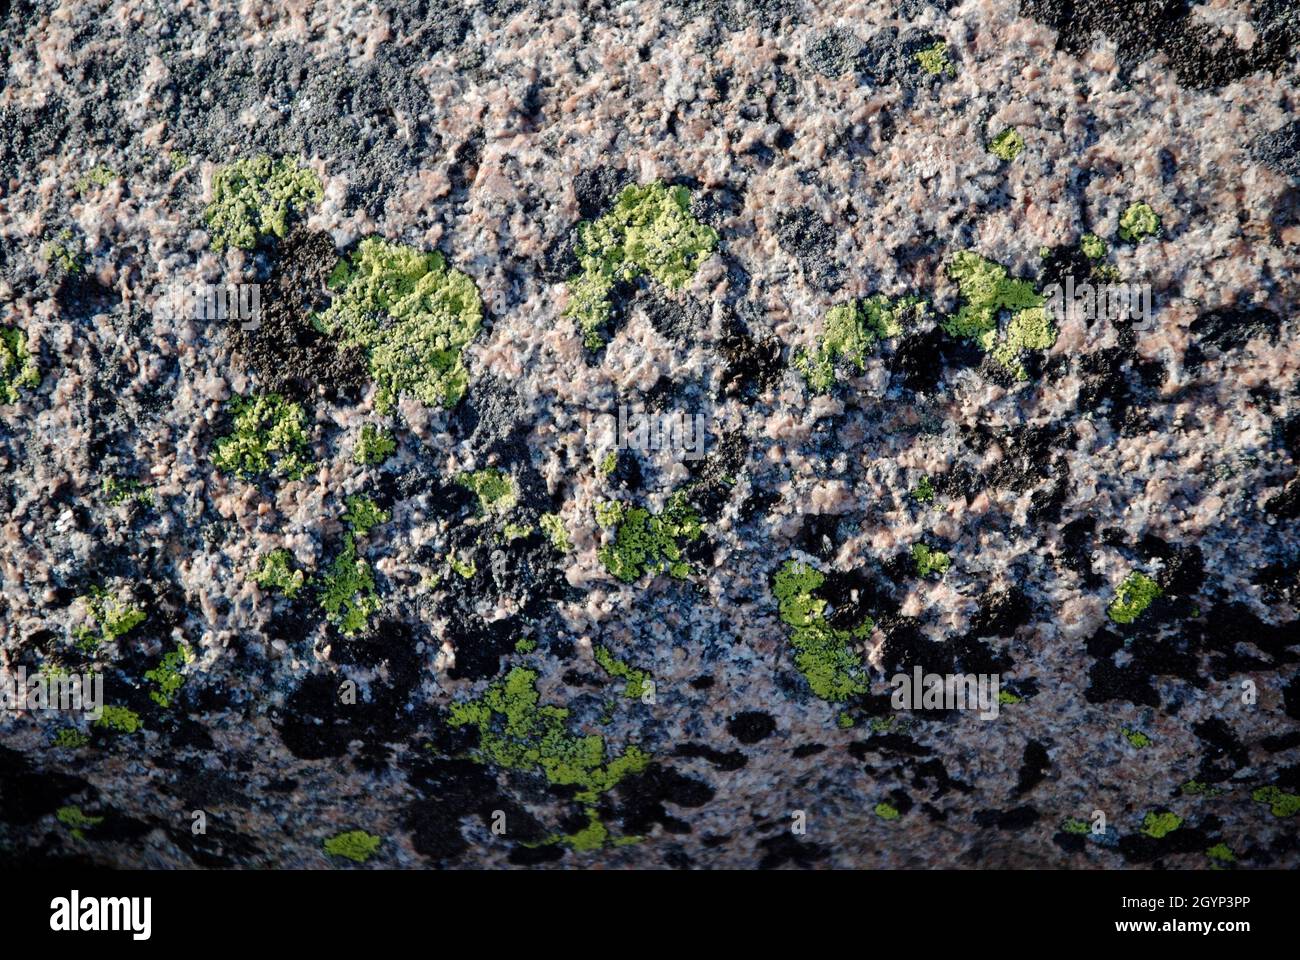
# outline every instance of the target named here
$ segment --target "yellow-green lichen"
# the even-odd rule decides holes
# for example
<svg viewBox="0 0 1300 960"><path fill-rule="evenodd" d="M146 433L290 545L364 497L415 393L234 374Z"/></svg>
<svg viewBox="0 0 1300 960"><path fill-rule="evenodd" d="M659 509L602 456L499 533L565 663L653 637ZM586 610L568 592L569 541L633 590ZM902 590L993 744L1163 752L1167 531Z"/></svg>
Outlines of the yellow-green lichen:
<svg viewBox="0 0 1300 960"><path fill-rule="evenodd" d="M354 830L341 833L323 840L323 849L327 855L346 858L358 863L365 863L377 852L382 841L381 837L370 834L363 830Z"/></svg>
<svg viewBox="0 0 1300 960"><path fill-rule="evenodd" d="M303 571L295 568L292 554L286 548L276 548L261 558L259 565L251 577L257 584L265 589L275 589L287 598L294 599L305 584L306 577Z"/></svg>
<svg viewBox="0 0 1300 960"><path fill-rule="evenodd" d="M644 576L665 572L678 579L685 579L692 571L683 554L683 544L697 540L702 534L701 520L695 510L688 505L683 494L679 492L670 497L662 513L654 514L645 508L614 502L603 503L597 507L597 519L601 526L614 529L614 540L598 549L598 558L609 573L626 583L632 583Z"/></svg>
<svg viewBox="0 0 1300 960"><path fill-rule="evenodd" d="M875 814L882 819L887 821L891 821L899 819L901 815L897 808L886 802L877 802L874 808Z"/></svg>
<svg viewBox="0 0 1300 960"><path fill-rule="evenodd" d="M1138 243L1145 239L1156 235L1160 229L1160 218L1146 202L1135 202L1128 207L1121 216L1119 223L1119 235L1125 241Z"/></svg>
<svg viewBox="0 0 1300 960"><path fill-rule="evenodd" d="M363 240L350 260L341 260L328 281L336 296L331 306L314 320L321 329L339 337L342 345L362 347L368 358L369 370L378 387L374 406L382 413L392 409L400 395L411 395L426 406L455 407L468 389L468 372L462 360L463 349L475 338L482 324L483 306L476 286L467 274L448 266L444 255L371 237Z"/></svg>
<svg viewBox="0 0 1300 960"><path fill-rule="evenodd" d="M55 815L57 821L69 829L72 837L77 840L85 840L85 831L101 824L105 818L85 814L80 807L70 805L59 808Z"/></svg>
<svg viewBox="0 0 1300 960"><path fill-rule="evenodd" d="M1252 794L1252 800L1256 802L1269 805L1273 816L1281 818L1294 816L1300 812L1300 795L1287 793L1275 786L1266 786L1255 790Z"/></svg>
<svg viewBox="0 0 1300 960"><path fill-rule="evenodd" d="M1017 380L1026 380L1029 376L1021 361L1023 353L1048 349L1056 342L1057 332L1044 306L1044 299L1029 281L1010 278L1006 268L971 251L962 251L955 255L948 268L948 276L958 284L962 304L956 313L946 319L942 325L947 334L972 341L1010 371ZM999 338L999 317L1005 311L1009 316L1005 337Z"/></svg>
<svg viewBox="0 0 1300 960"><path fill-rule="evenodd" d="M170 707L173 699L185 682L184 669L193 659L193 655L187 646L181 644L177 649L165 655L157 667L144 673L144 678L154 684L156 689L150 691L149 697L161 707L165 709Z"/></svg>
<svg viewBox="0 0 1300 960"><path fill-rule="evenodd" d="M917 485L911 492L912 497L917 503L927 504L934 501L936 492L932 482L929 476L922 476Z"/></svg>
<svg viewBox="0 0 1300 960"><path fill-rule="evenodd" d="M562 518L558 514L546 513L539 518L539 524L543 532L556 550L562 553L567 553L572 550L572 544Z"/></svg>
<svg viewBox="0 0 1300 960"><path fill-rule="evenodd" d="M1140 731L1127 728L1121 728L1121 734L1130 745L1137 749L1143 749L1148 746L1153 742L1148 736Z"/></svg>
<svg viewBox="0 0 1300 960"><path fill-rule="evenodd" d="M12 404L18 401L20 388L35 389L41 382L40 371L29 349L26 333L17 327L0 326L0 404Z"/></svg>
<svg viewBox="0 0 1300 960"><path fill-rule="evenodd" d="M946 73L950 75L955 74L955 68L951 63L948 56L948 44L943 41L939 41L931 46L915 54L915 58L925 72L930 75L938 75Z"/></svg>
<svg viewBox="0 0 1300 960"><path fill-rule="evenodd" d="M116 172L106 165L101 164L94 167L77 180L75 187L77 194L84 194L95 186L103 187L111 184L117 176Z"/></svg>
<svg viewBox="0 0 1300 960"><path fill-rule="evenodd" d="M600 473L605 476L610 476L617 470L619 461L619 451L609 451L602 460L599 469Z"/></svg>
<svg viewBox="0 0 1300 960"><path fill-rule="evenodd" d="M127 707L108 705L102 708L102 713L99 719L95 721L95 726L112 732L129 734L137 732L141 727L139 715Z"/></svg>
<svg viewBox="0 0 1300 960"><path fill-rule="evenodd" d="M42 246L41 255L50 265L60 267L65 274L74 275L80 273L83 267L84 250L72 231L64 228L56 238L47 242Z"/></svg>
<svg viewBox="0 0 1300 960"><path fill-rule="evenodd" d="M825 582L825 575L811 566L795 560L788 560L773 579L773 593L777 602L780 619L791 628L790 641L795 651L794 664L808 682L814 694L827 702L840 703L870 691L870 681L860 657L850 646L852 641L866 639L875 625L869 617L851 630L833 628L825 619L826 601L812 595Z"/></svg>
<svg viewBox="0 0 1300 960"><path fill-rule="evenodd" d="M1071 817L1062 822L1061 827L1062 831L1069 834L1078 835L1086 835L1090 833L1090 826L1088 822L1080 819Z"/></svg>
<svg viewBox="0 0 1300 960"><path fill-rule="evenodd" d="M861 374L865 369L867 356L879 341L899 335L906 328L923 320L928 311L928 304L919 298L911 296L893 299L880 294L865 299L850 301L831 308L826 314L822 333L813 352L801 351L794 358L793 365L806 379L811 389L817 392L827 392L836 382L836 367L841 366Z"/></svg>
<svg viewBox="0 0 1300 960"><path fill-rule="evenodd" d="M538 673L523 667L514 667L505 678L490 685L480 698L452 704L447 722L453 727L476 727L480 738L475 760L504 769L540 773L553 785L576 788L575 801L593 808L602 795L630 775L644 771L651 758L636 746L629 746L622 754L609 758L604 737L598 734L574 735L568 729L569 710L560 706L542 705L536 687ZM598 836L600 846L608 836L602 825L598 831L589 824L581 835L572 839L584 849L591 849Z"/></svg>
<svg viewBox="0 0 1300 960"><path fill-rule="evenodd" d="M247 479L269 472L290 479L300 479L307 474L313 465L308 456L308 440L305 428L306 416L301 406L276 394L265 394L254 396L235 396L230 399L229 410L233 420L233 432L214 443L213 462L220 471Z"/></svg>
<svg viewBox="0 0 1300 960"><path fill-rule="evenodd" d="M322 183L314 171L289 158L273 158L268 155L259 156L237 160L218 169L212 182L212 201L205 211L204 218L209 230L213 249L219 251L231 246L247 250L254 248L259 238L271 234L281 238L286 234L290 215L323 199Z"/></svg>
<svg viewBox="0 0 1300 960"><path fill-rule="evenodd" d="M499 514L507 512L515 505L518 499L518 491L514 480L504 471L493 468L461 473L455 478L458 484L473 492L478 499L481 514Z"/></svg>
<svg viewBox="0 0 1300 960"><path fill-rule="evenodd" d="M915 543L910 550L915 564L916 574L921 577L927 577L932 573L936 573L943 577L951 567L951 558L944 552L935 550L922 543Z"/></svg>
<svg viewBox="0 0 1300 960"><path fill-rule="evenodd" d="M626 680L623 695L630 699L639 699L646 690L650 675L647 671L641 670L615 658L611 652L604 645L593 645L593 656L602 669L610 675Z"/></svg>
<svg viewBox="0 0 1300 960"><path fill-rule="evenodd" d="M1013 127L1007 127L988 143L988 150L1001 159L1008 162L1012 161L1025 149L1025 142L1023 136Z"/></svg>
<svg viewBox="0 0 1300 960"><path fill-rule="evenodd" d="M396 443L392 435L372 424L367 423L362 426L354 451L354 462L360 465L380 465L396 451Z"/></svg>
<svg viewBox="0 0 1300 960"><path fill-rule="evenodd" d="M1085 256L1094 261L1103 259L1108 254L1108 246L1102 238L1092 233L1087 233L1081 240L1080 247Z"/></svg>
<svg viewBox="0 0 1300 960"><path fill-rule="evenodd" d="M379 610L381 603L377 595L373 574L368 563L357 556L355 540L351 532L344 535L344 547L323 577L319 593L319 601L328 621L338 627L343 634L350 637L366 629L370 617Z"/></svg>
<svg viewBox="0 0 1300 960"><path fill-rule="evenodd" d="M697 221L690 211L690 194L686 188L656 182L642 186L629 186L621 192L609 213L594 221L578 224L575 250L581 271L569 279L569 300L563 315L575 320L588 348L599 349L605 343L600 331L612 311L610 296L616 283L647 275L674 291L684 287L717 246L718 234L710 227Z"/></svg>
<svg viewBox="0 0 1300 960"><path fill-rule="evenodd" d="M1235 855L1229 846L1225 843L1220 842L1208 848L1205 852L1207 857L1220 863L1231 863L1236 861Z"/></svg>
<svg viewBox="0 0 1300 960"><path fill-rule="evenodd" d="M455 554L451 554L447 559L449 567L458 575L463 579L467 580L473 578L477 572L476 565L472 557L464 559Z"/></svg>
<svg viewBox="0 0 1300 960"><path fill-rule="evenodd" d="M1160 839L1181 826L1183 822L1182 818L1171 812L1151 812L1146 814L1143 823L1142 833L1154 839Z"/></svg>
<svg viewBox="0 0 1300 960"><path fill-rule="evenodd" d="M146 506L152 506L154 502L153 494L143 484L132 478L121 478L110 476L103 480L101 491L104 498L110 505L117 506L130 502L136 502Z"/></svg>
<svg viewBox="0 0 1300 960"><path fill-rule="evenodd" d="M84 624L74 633L78 647L87 652L93 652L103 643L114 641L147 619L145 611L135 606L127 599L115 595L103 587L92 586L88 595L81 598L85 605L91 622L99 632Z"/></svg>
<svg viewBox="0 0 1300 960"><path fill-rule="evenodd" d="M75 727L68 726L58 730L53 741L53 746L57 748L78 749L88 745L89 739L87 734Z"/></svg>
<svg viewBox="0 0 1300 960"><path fill-rule="evenodd" d="M1154 600L1161 596L1163 592L1154 579L1133 570L1118 587L1114 598L1106 610L1111 621L1122 624L1131 624L1147 609Z"/></svg>
<svg viewBox="0 0 1300 960"><path fill-rule="evenodd" d="M373 499L363 494L348 495L345 499L347 508L343 516L344 521L357 536L367 536L372 528L389 521L391 517L390 513L378 507Z"/></svg>
<svg viewBox="0 0 1300 960"><path fill-rule="evenodd" d="M1183 784L1180 789L1183 794L1189 796L1202 796L1211 797L1219 795L1223 791L1218 787L1212 786L1200 781L1192 780Z"/></svg>

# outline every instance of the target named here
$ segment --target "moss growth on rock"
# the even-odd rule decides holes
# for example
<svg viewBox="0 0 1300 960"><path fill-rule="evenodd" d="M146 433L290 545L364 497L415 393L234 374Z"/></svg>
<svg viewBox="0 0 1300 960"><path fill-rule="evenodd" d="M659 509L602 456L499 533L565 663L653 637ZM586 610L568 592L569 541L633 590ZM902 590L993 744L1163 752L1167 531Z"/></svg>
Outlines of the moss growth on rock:
<svg viewBox="0 0 1300 960"><path fill-rule="evenodd" d="M600 331L612 312L610 297L617 282L630 282L645 274L674 291L683 288L693 277L697 269L716 249L719 235L712 228L697 221L690 211L690 192L682 186L668 186L658 181L644 186L628 186L620 194L609 213L592 222L585 222L578 225L575 252L582 271L569 279L569 300L563 315L576 321L587 348L598 349L605 344Z"/></svg>
<svg viewBox="0 0 1300 960"><path fill-rule="evenodd" d="M468 373L462 361L463 351L479 332L483 315L482 299L469 275L448 266L445 256L372 237L363 240L350 260L340 261L328 283L337 296L329 308L314 319L320 328L339 337L343 346L358 346L366 352L371 375L378 387L375 406L381 413L392 409L401 394L411 395L427 406L455 407L468 389Z"/></svg>
<svg viewBox="0 0 1300 960"><path fill-rule="evenodd" d="M824 613L826 601L812 595L825 582L825 575L811 566L795 560L788 560L774 577L773 591L781 620L791 627L790 641L795 650L795 664L818 698L837 704L870 692L870 681L861 659L850 646L852 641L866 639L875 625L869 617L851 630L836 629L826 622Z"/></svg>
<svg viewBox="0 0 1300 960"><path fill-rule="evenodd" d="M315 172L291 159L260 155L238 160L219 168L213 178L212 199L203 216L209 229L213 249L219 251L231 246L249 250L255 247L259 238L271 234L282 238L286 233L290 215L324 199L322 184Z"/></svg>
<svg viewBox="0 0 1300 960"><path fill-rule="evenodd" d="M692 570L683 553L683 544L699 539L702 534L702 525L699 516L680 492L671 496L661 513L655 515L645 508L614 502L602 503L597 510L597 519L601 526L614 529L614 542L603 545L598 552L598 557L607 571L625 583L632 583L644 576L665 572L678 579L685 579Z"/></svg>
<svg viewBox="0 0 1300 960"><path fill-rule="evenodd" d="M233 396L229 406L233 422L233 432L214 443L213 462L219 470L246 479L269 473L289 479L300 479L308 473L313 465L308 456L308 438L305 430L306 416L301 406L276 394Z"/></svg>
<svg viewBox="0 0 1300 960"><path fill-rule="evenodd" d="M1107 610L1107 614L1112 621L1122 624L1131 624L1147 609L1154 600L1161 596L1163 592L1154 579L1134 570L1126 578L1117 589L1116 594Z"/></svg>

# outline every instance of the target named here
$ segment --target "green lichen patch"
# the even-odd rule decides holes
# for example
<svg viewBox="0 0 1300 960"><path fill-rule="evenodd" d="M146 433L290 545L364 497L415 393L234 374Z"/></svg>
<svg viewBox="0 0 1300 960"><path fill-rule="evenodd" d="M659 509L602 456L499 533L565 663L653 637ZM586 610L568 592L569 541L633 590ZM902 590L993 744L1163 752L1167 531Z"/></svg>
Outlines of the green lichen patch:
<svg viewBox="0 0 1300 960"><path fill-rule="evenodd" d="M373 499L363 494L348 495L345 499L347 509L343 516L344 521L356 536L367 536L374 527L387 522L391 519L390 513L378 507Z"/></svg>
<svg viewBox="0 0 1300 960"><path fill-rule="evenodd" d="M354 451L353 459L358 465L373 466L381 464L389 458L396 450L396 443L392 435L372 424L363 424Z"/></svg>
<svg viewBox="0 0 1300 960"><path fill-rule="evenodd" d="M957 312L942 322L943 329L950 335L972 341L1010 371L1017 380L1026 380L1029 376L1020 359L1026 352L1047 350L1056 342L1057 332L1044 305L1044 299L1029 281L1010 278L1006 268L971 251L962 251L955 255L948 268L949 277L957 283L962 303ZM999 318L1005 312L1009 317L1005 336L999 338Z"/></svg>
<svg viewBox="0 0 1300 960"><path fill-rule="evenodd" d="M1137 749L1142 749L1151 745L1153 741L1145 734L1140 731L1127 728L1121 728L1121 734L1130 745Z"/></svg>
<svg viewBox="0 0 1300 960"><path fill-rule="evenodd" d="M1009 162L1013 161L1025 149L1025 142L1023 136L1013 127L1008 127L1002 131L988 143L988 151L1003 160Z"/></svg>
<svg viewBox="0 0 1300 960"><path fill-rule="evenodd" d="M1163 592L1155 580L1137 571L1132 571L1118 587L1114 598L1108 607L1107 614L1112 621L1121 624L1132 624Z"/></svg>
<svg viewBox="0 0 1300 960"><path fill-rule="evenodd" d="M121 478L110 476L103 480L101 491L103 498L112 506L119 506L126 503L134 502L146 506L152 506L155 498L148 488L133 478Z"/></svg>
<svg viewBox="0 0 1300 960"><path fill-rule="evenodd" d="M883 820L890 821L896 820L900 818L901 814L899 810L890 804L882 801L877 803L874 808L874 813Z"/></svg>
<svg viewBox="0 0 1300 960"><path fill-rule="evenodd" d="M1108 254L1108 247L1104 240L1096 234L1088 233L1081 240L1080 247L1085 256L1094 261L1102 260Z"/></svg>
<svg viewBox="0 0 1300 960"><path fill-rule="evenodd" d="M921 477L916 486L911 492L911 496L917 503L926 504L934 502L936 492L933 483L928 475Z"/></svg>
<svg viewBox="0 0 1300 960"><path fill-rule="evenodd" d="M276 394L265 394L253 396L233 396L228 408L233 420L233 432L214 443L213 462L220 471L246 479L269 473L289 479L301 479L314 466L309 457L306 416L301 406Z"/></svg>
<svg viewBox="0 0 1300 960"><path fill-rule="evenodd" d="M41 379L40 371L29 349L26 333L17 327L0 326L0 404L12 404L18 402L20 388L34 389L39 386Z"/></svg>
<svg viewBox="0 0 1300 960"><path fill-rule="evenodd" d="M599 472L604 476L609 476L615 473L618 467L619 461L619 451L613 450L607 453L602 460L599 467Z"/></svg>
<svg viewBox="0 0 1300 960"><path fill-rule="evenodd" d="M304 572L294 567L293 556L286 548L277 548L262 557L257 568L253 573L252 578L262 588L276 590L289 599L295 598L304 585L306 578Z"/></svg>
<svg viewBox="0 0 1300 960"><path fill-rule="evenodd" d="M946 553L933 549L922 543L912 544L911 553L914 561L917 577L927 577L932 573L936 573L943 577L951 567L951 559Z"/></svg>
<svg viewBox="0 0 1300 960"><path fill-rule="evenodd" d="M85 605L92 626L83 625L73 632L78 647L89 653L95 651L103 643L112 642L147 619L145 611L133 605L128 599L115 595L103 587L93 586L88 595L81 598Z"/></svg>
<svg viewBox="0 0 1300 960"><path fill-rule="evenodd" d="M1208 848L1205 852L1207 857L1220 863L1231 863L1236 861L1235 855L1229 846L1225 843L1220 842Z"/></svg>
<svg viewBox="0 0 1300 960"><path fill-rule="evenodd" d="M288 157L273 158L267 154L235 161L218 169L213 178L212 201L205 211L204 218L209 230L213 249L219 251L231 246L251 251L260 238L267 235L286 236L290 215L324 199L322 184L315 172Z"/></svg>
<svg viewBox="0 0 1300 960"><path fill-rule="evenodd" d="M795 651L794 663L819 698L832 703L840 703L870 692L870 681L860 657L851 647L852 641L866 639L875 623L869 618L851 630L834 629L825 619L826 601L812 595L825 581L825 575L811 566L795 560L788 560L774 577L773 593L778 605L779 618L791 628L790 641Z"/></svg>
<svg viewBox="0 0 1300 960"><path fill-rule="evenodd" d="M1284 818L1294 816L1300 812L1300 795L1287 793L1275 786L1266 786L1255 790L1252 794L1252 800L1256 802L1269 805L1272 815L1279 818Z"/></svg>
<svg viewBox="0 0 1300 960"><path fill-rule="evenodd" d="M116 172L106 165L101 164L94 167L77 180L75 187L77 194L83 194L95 187L104 187L110 185L117 177Z"/></svg>
<svg viewBox="0 0 1300 960"><path fill-rule="evenodd" d="M639 699L646 690L650 675L647 671L641 670L615 658L611 652L604 645L593 645L593 656L602 669L610 675L626 681L623 694L627 699Z"/></svg>
<svg viewBox="0 0 1300 960"><path fill-rule="evenodd" d="M480 698L452 704L447 722L453 727L476 727L480 739L475 759L504 769L541 773L551 785L577 788L574 797L580 804L593 805L604 794L629 775L643 771L651 758L636 746L630 746L621 754L609 758L604 737L598 734L576 735L568 731L569 710L560 706L542 705L536 687L538 673L523 667L514 667L505 678L489 686Z"/></svg>
<svg viewBox="0 0 1300 960"><path fill-rule="evenodd" d="M504 471L493 468L461 473L455 478L458 484L474 493L478 499L481 513L485 515L506 513L515 505L518 499L518 491L514 480Z"/></svg>
<svg viewBox="0 0 1300 960"><path fill-rule="evenodd" d="M634 583L643 576L667 572L674 578L685 579L692 570L684 556L683 545L696 540L702 535L702 525L698 513L690 507L682 492L671 495L662 513L654 514L645 508L616 502L602 503L597 510L597 519L601 526L614 529L614 540L598 549L598 558L609 573L626 583Z"/></svg>
<svg viewBox="0 0 1300 960"><path fill-rule="evenodd" d="M572 550L573 546L562 518L558 514L546 513L539 518L539 524L542 531L555 549L561 553L567 553Z"/></svg>
<svg viewBox="0 0 1300 960"><path fill-rule="evenodd" d="M835 385L837 366L861 374L865 369L867 356L879 341L899 335L906 328L921 321L928 313L928 305L919 298L911 296L893 299L879 294L863 300L856 300L833 307L826 314L822 333L813 352L799 351L793 362L795 369L804 375L811 389L823 393Z"/></svg>
<svg viewBox="0 0 1300 960"><path fill-rule="evenodd" d="M70 726L59 729L54 737L52 745L56 748L73 749L79 749L89 744L89 736L78 728Z"/></svg>
<svg viewBox="0 0 1300 960"><path fill-rule="evenodd" d="M101 716L95 723L96 727L112 732L129 734L137 732L141 727L139 715L127 707L108 705L103 707Z"/></svg>
<svg viewBox="0 0 1300 960"><path fill-rule="evenodd" d="M187 646L181 644L177 649L165 655L157 667L145 672L143 677L157 687L149 693L150 699L164 709L169 707L185 681L184 669L193 659L193 655Z"/></svg>
<svg viewBox="0 0 1300 960"><path fill-rule="evenodd" d="M70 805L59 808L55 815L57 821L69 829L72 837L77 840L85 840L85 831L93 828L103 822L104 818L85 814L80 807Z"/></svg>
<svg viewBox="0 0 1300 960"><path fill-rule="evenodd" d="M719 234L690 213L690 193L684 186L667 186L657 181L647 185L624 188L609 213L592 222L585 222L578 225L575 251L581 271L568 280L569 300L563 315L575 321L589 349L598 349L605 344L600 330L611 315L610 296L617 282L629 282L646 275L674 291L682 289L693 277L697 269L716 249Z"/></svg>
<svg viewBox="0 0 1300 960"><path fill-rule="evenodd" d="M934 76L946 73L950 75L955 74L955 68L948 57L948 44L943 41L939 41L931 46L915 54L915 58L926 74Z"/></svg>
<svg viewBox="0 0 1300 960"><path fill-rule="evenodd" d="M1086 835L1090 833L1090 826L1088 822L1080 819L1071 817L1062 822L1061 826L1061 830L1066 833L1076 835Z"/></svg>
<svg viewBox="0 0 1300 960"><path fill-rule="evenodd" d="M472 557L467 558L463 558L456 554L451 554L447 559L448 566L459 576L463 579L471 579L476 575L477 571L476 563Z"/></svg>
<svg viewBox="0 0 1300 960"><path fill-rule="evenodd" d="M338 834L323 840L323 848L326 854L351 860L357 863L365 863L376 853L382 843L382 838L362 830L354 830Z"/></svg>
<svg viewBox="0 0 1300 960"><path fill-rule="evenodd" d="M1202 796L1211 797L1219 795L1222 791L1219 787L1212 786L1200 781L1192 780L1182 784L1180 789L1182 794L1188 796Z"/></svg>
<svg viewBox="0 0 1300 960"><path fill-rule="evenodd" d="M46 242L42 247L41 256L50 266L59 268L67 275L76 275L82 271L85 254L82 244L71 230L64 229L53 239Z"/></svg>
<svg viewBox="0 0 1300 960"><path fill-rule="evenodd" d="M192 159L188 153L178 150L172 150L167 153L166 158L173 172L178 172L186 168L190 163Z"/></svg>
<svg viewBox="0 0 1300 960"><path fill-rule="evenodd" d="M1158 235L1161 225L1160 218L1146 202L1135 202L1128 207L1121 216L1119 224L1119 236L1125 241L1139 243L1144 239Z"/></svg>
<svg viewBox="0 0 1300 960"><path fill-rule="evenodd" d="M339 337L343 346L358 346L366 352L370 373L377 385L375 405L380 412L390 411L401 394L411 395L426 406L455 407L468 389L468 372L462 360L463 351L479 332L483 315L482 299L469 275L448 266L444 255L371 237L362 241L350 260L340 261L328 283L337 296L329 308L314 319L320 328Z"/></svg>
<svg viewBox="0 0 1300 960"><path fill-rule="evenodd" d="M1181 826L1183 822L1182 818L1171 812L1151 812L1146 814L1143 823L1142 833L1154 839L1160 839Z"/></svg>
<svg viewBox="0 0 1300 960"><path fill-rule="evenodd" d="M355 540L352 533L344 535L344 547L323 576L319 592L319 601L328 621L336 626L345 636L352 636L366 629L370 617L379 610L381 604L376 591L374 577L369 564L357 556Z"/></svg>

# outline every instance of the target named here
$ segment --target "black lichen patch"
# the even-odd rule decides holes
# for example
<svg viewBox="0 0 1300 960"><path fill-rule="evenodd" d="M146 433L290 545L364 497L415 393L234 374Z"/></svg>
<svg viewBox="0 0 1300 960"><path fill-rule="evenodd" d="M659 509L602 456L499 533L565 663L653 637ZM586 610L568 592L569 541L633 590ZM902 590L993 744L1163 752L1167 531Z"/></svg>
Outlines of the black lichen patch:
<svg viewBox="0 0 1300 960"><path fill-rule="evenodd" d="M714 789L702 781L684 775L673 768L652 761L643 771L628 776L621 781L616 789L618 796L616 814L622 823L624 834L641 834L649 831L658 822L668 834L689 834L692 829L689 823L669 813L664 804L685 808L699 808L714 798Z"/></svg>
<svg viewBox="0 0 1300 960"><path fill-rule="evenodd" d="M1009 637L1020 627L1029 623L1033 609L1027 594L1018 587L1013 586L1001 591L990 591L980 598L977 611L971 622L971 634L976 637Z"/></svg>
<svg viewBox="0 0 1300 960"><path fill-rule="evenodd" d="M807 207L783 212L777 218L776 235L781 248L794 258L801 268L806 282L812 287L832 292L839 289L843 282L842 268L834 256L837 237L836 230L815 211Z"/></svg>
<svg viewBox="0 0 1300 960"><path fill-rule="evenodd" d="M857 56L856 69L874 86L898 84L908 89L935 82L936 77L926 72L918 62L917 55L941 42L942 38L925 31L910 29L901 32L894 27L887 27L874 34L861 48Z"/></svg>
<svg viewBox="0 0 1300 960"><path fill-rule="evenodd" d="M720 377L720 388L723 396L734 396L753 403L758 397L778 384L783 376L782 345L778 338L771 336L755 338L747 324L737 316L730 314L726 331L718 346L724 362Z"/></svg>
<svg viewBox="0 0 1300 960"><path fill-rule="evenodd" d="M1300 35L1300 25L1290 0L1257 0L1252 6L1256 39L1248 51L1238 47L1231 37L1193 15L1192 5L1180 0L1021 0L1021 12L1058 31L1057 48L1081 57L1091 48L1096 34L1103 34L1117 46L1117 66L1120 76L1128 80L1140 65L1164 53L1169 67L1184 85L1197 90L1215 89L1259 71L1275 72L1289 64Z"/></svg>
<svg viewBox="0 0 1300 960"><path fill-rule="evenodd" d="M800 839L790 832L784 831L776 835L764 839L757 844L764 853L757 866L761 869L776 869L789 863L803 869L811 869L819 862L827 859L831 852L829 848L816 842Z"/></svg>
<svg viewBox="0 0 1300 960"><path fill-rule="evenodd" d="M1288 482L1281 490L1268 498L1264 503L1265 512L1282 520L1292 520L1300 518L1300 476Z"/></svg>
<svg viewBox="0 0 1300 960"><path fill-rule="evenodd" d="M1051 768L1051 761L1045 745L1037 740L1029 740L1025 747L1015 790L1015 795L1021 795L1029 792L1046 778L1047 771Z"/></svg>
<svg viewBox="0 0 1300 960"><path fill-rule="evenodd" d="M673 755L680 758L691 759L705 759L716 769L725 772L730 772L744 768L748 762L747 758L740 750L724 751L718 750L699 743L680 744L674 751Z"/></svg>
<svg viewBox="0 0 1300 960"><path fill-rule="evenodd" d="M67 799L88 790L91 786L83 779L62 772L37 770L29 758L15 750L0 745L0 822L18 825L28 824L42 816L52 813L66 803Z"/></svg>
<svg viewBox="0 0 1300 960"><path fill-rule="evenodd" d="M861 44L853 34L845 30L836 29L823 32L814 38L808 45L805 56L812 69L825 77L838 77L852 69Z"/></svg>
<svg viewBox="0 0 1300 960"><path fill-rule="evenodd" d="M239 362L255 371L264 390L300 400L312 399L319 391L329 398L343 397L355 401L369 378L367 361L360 347L343 348L311 324L311 313L326 306L326 280L339 258L330 234L310 231L300 223L292 228L277 251L270 277L263 289L257 326L231 321L231 336Z"/></svg>
<svg viewBox="0 0 1300 960"><path fill-rule="evenodd" d="M1300 181L1300 119L1261 135L1252 143L1251 152L1256 159L1277 172Z"/></svg>
<svg viewBox="0 0 1300 960"><path fill-rule="evenodd" d="M1193 321L1190 331L1199 346L1211 345L1225 352L1243 347L1254 337L1276 343L1282 319L1273 311L1259 306L1247 306L1217 309L1203 314Z"/></svg>
<svg viewBox="0 0 1300 960"><path fill-rule="evenodd" d="M763 711L742 711L729 718L727 726L728 732L743 744L752 745L765 739L776 731L776 722L771 715Z"/></svg>

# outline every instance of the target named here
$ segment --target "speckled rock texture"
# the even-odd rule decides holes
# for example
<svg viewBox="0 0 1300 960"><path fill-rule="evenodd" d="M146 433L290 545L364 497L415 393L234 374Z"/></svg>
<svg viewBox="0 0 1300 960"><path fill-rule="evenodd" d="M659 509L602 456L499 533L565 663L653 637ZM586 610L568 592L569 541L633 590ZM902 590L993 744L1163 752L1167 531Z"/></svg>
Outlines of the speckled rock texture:
<svg viewBox="0 0 1300 960"><path fill-rule="evenodd" d="M105 712L0 711L0 863L149 867L442 868L1300 868L1300 325L1300 15L1291 0L842 0L700 0L266 3L0 2L0 678L101 675ZM894 703L892 677L914 672L998 677L997 715ZM1063 282L1147 286L1149 317L1043 316L1045 291ZM618 446L620 413L701 417L705 456ZM165 290L194 283L258 285L257 323L165 310Z"/></svg>

